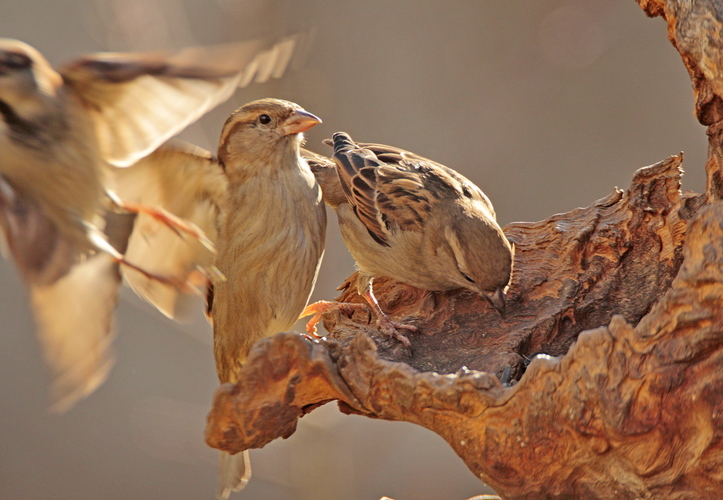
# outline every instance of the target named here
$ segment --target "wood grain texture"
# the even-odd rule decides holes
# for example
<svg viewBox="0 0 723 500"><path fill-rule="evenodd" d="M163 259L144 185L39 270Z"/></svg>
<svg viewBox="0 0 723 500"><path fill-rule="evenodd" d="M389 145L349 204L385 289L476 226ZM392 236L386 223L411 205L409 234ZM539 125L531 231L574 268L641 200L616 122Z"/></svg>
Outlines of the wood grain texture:
<svg viewBox="0 0 723 500"><path fill-rule="evenodd" d="M668 38L678 50L689 73L693 86L695 102L695 114L701 124L708 127L709 145L706 194L710 200L717 200L723 197L723 117L723 3L719 0L636 0L647 15L652 17L661 16L666 20L668 27Z"/></svg>

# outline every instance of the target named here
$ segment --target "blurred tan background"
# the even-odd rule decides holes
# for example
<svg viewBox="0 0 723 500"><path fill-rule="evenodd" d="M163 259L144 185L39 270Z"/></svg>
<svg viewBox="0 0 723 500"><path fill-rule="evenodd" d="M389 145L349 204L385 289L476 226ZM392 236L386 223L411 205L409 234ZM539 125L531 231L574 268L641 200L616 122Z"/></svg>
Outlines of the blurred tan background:
<svg viewBox="0 0 723 500"><path fill-rule="evenodd" d="M404 147L456 168L478 184L494 202L500 223L537 220L593 202L618 186L626 188L635 169L684 150L686 154L684 188L700 191L704 185L705 133L693 118L691 86L678 54L668 42L663 20L648 20L633 0L464 1L374 0L365 1L179 0L5 0L0 17L0 36L21 39L38 48L54 65L91 51L159 49L278 35L316 28L316 41L304 66L277 83L245 89L182 136L213 151L225 117L244 102L268 96L290 99L323 118L324 123L309 132L309 148L329 153L320 141L338 129L350 132L355 139ZM0 261L0 499L211 499L214 493L217 453L203 444L205 418L216 382L211 349L211 330L201 317L191 325L174 325L126 292L118 309L117 365L106 384L64 417L46 414L46 376L24 293L11 263ZM380 499L464 499L486 490L439 436L410 424L382 422L341 415L332 404L302 419L295 436L252 452L254 479L238 499ZM353 263L342 244L332 216L327 253L313 299L335 297L334 289L353 269Z"/></svg>

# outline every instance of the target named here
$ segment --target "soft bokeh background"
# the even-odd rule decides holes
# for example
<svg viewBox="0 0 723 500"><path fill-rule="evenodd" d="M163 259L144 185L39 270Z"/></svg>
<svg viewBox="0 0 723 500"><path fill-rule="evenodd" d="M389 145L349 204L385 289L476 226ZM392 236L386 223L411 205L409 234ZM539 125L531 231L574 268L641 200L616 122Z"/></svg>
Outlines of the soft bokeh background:
<svg viewBox="0 0 723 500"><path fill-rule="evenodd" d="M633 0L464 1L368 0L364 2L241 0L5 0L0 17L0 36L22 39L39 49L54 65L91 51L159 49L285 34L316 28L316 39L305 65L279 82L247 88L184 134L185 138L213 150L226 115L245 102L268 95L294 100L325 120L308 134L310 148L327 153L320 140L344 129L359 141L381 142L404 147L456 168L481 186L494 203L501 223L536 220L594 202L617 186L626 187L636 169L684 150L686 154L684 188L700 191L704 184L705 133L693 118L690 82L678 55L667 40L663 20L648 20ZM218 454L203 444L205 418L216 382L211 349L211 330L201 318L191 325L176 326L126 292L118 309L117 363L108 382L64 417L46 414L47 381L24 292L11 263L0 261L0 499L212 499ZM297 434L252 453L254 479L239 499L379 499L383 494L398 499L465 499L485 489L439 436L410 424L383 422L341 415L331 404L300 420ZM313 298L328 298L354 267L331 220L327 254Z"/></svg>

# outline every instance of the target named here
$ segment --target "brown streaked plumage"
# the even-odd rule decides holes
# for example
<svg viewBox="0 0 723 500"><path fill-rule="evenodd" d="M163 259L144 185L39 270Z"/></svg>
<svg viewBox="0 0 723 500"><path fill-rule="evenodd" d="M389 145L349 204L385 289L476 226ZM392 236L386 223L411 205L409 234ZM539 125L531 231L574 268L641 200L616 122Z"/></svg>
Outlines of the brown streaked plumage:
<svg viewBox="0 0 723 500"><path fill-rule="evenodd" d="M281 74L287 63L295 40L284 40L268 50L257 41L210 49L190 49L173 54L96 54L73 61L56 72L36 49L16 40L0 39L0 227L5 243L29 289L40 338L53 376L53 409L64 411L100 384L108 372L113 311L116 303L119 274L115 261L123 258L108 244L106 232L115 232L116 217L109 213L105 192L108 172L106 164L122 167L131 165L234 92L239 85ZM114 258L99 257L100 252L110 252Z"/></svg>
<svg viewBox="0 0 723 500"><path fill-rule="evenodd" d="M380 329L408 345L408 340L396 331L399 326L388 320L376 302L371 287L374 276L387 276L424 290L441 291L465 288L481 294L502 314L505 304L505 291L509 283L512 269L513 249L496 222L494 209L485 194L469 180L448 167L401 149L377 144L355 144L347 134L339 132L333 135L333 162L319 155L306 153L313 172L322 187L325 199L337 212L341 231L347 246L358 265L357 290L377 313ZM311 333L323 312L336 305L325 303L317 306L313 304L306 309L305 314L316 314L308 326Z"/></svg>

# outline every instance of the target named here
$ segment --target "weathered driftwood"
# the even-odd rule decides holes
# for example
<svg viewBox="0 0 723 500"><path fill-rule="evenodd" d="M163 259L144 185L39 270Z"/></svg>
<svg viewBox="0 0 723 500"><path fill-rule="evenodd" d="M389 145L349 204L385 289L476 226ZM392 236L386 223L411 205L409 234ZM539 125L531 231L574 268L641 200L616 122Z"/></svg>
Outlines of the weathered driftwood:
<svg viewBox="0 0 723 500"><path fill-rule="evenodd" d="M446 439L472 471L504 497L657 498L717 497L723 486L723 206L723 148L721 144L723 45L721 41L723 8L716 2L638 1L649 15L664 15L669 24L669 36L680 51L695 83L697 116L709 127L710 149L706 195L680 194L680 156L637 170L629 190L617 191L589 206L536 223L512 224L504 230L516 247L514 276L508 295L508 311L503 319L482 299L463 292L429 293L386 279L375 280L375 293L392 318L417 325L422 333L411 336L412 352L377 332L365 314L329 313L323 322L333 339L313 343L295 334L280 334L255 344L237 385L220 387L207 423L207 443L230 452L263 446L271 440L293 434L298 418L327 401L338 400L342 411L391 420L408 421L427 427ZM347 287L340 300L362 302L352 287ZM501 384L499 377L512 379L512 386Z"/></svg>
<svg viewBox="0 0 723 500"><path fill-rule="evenodd" d="M692 81L695 99L695 113L700 123L708 127L709 145L708 159L706 167L707 177L706 193L711 201L723 198L723 7L723 3L719 0L636 0L649 17L662 16L667 21L669 41L679 50Z"/></svg>

